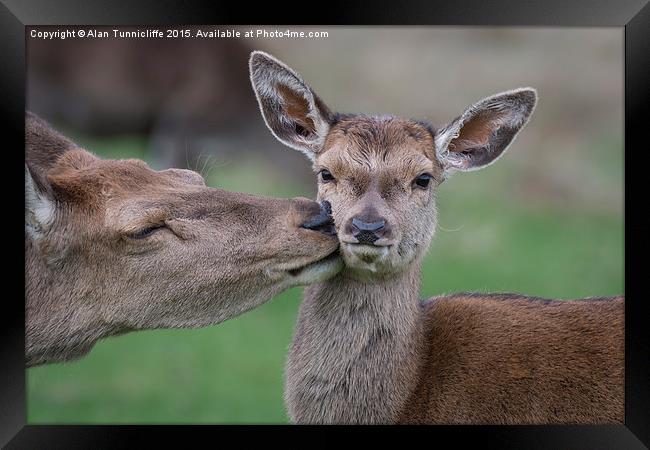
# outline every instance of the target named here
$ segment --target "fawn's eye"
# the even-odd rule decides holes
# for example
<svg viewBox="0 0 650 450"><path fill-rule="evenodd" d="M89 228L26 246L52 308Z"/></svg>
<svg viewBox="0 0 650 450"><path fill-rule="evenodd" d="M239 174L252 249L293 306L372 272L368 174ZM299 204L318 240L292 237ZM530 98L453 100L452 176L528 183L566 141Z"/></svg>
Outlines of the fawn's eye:
<svg viewBox="0 0 650 450"><path fill-rule="evenodd" d="M301 136L305 137L309 137L310 133L306 128L301 125L297 123L295 123L294 128L296 133Z"/></svg>
<svg viewBox="0 0 650 450"><path fill-rule="evenodd" d="M152 235L157 231L165 227L165 224L157 224L155 225L149 226L128 234L127 236L131 239L143 239L148 237Z"/></svg>
<svg viewBox="0 0 650 450"><path fill-rule="evenodd" d="M415 187L416 187L424 189L428 187L433 177L429 174L423 174L419 176L413 181L414 188Z"/></svg>
<svg viewBox="0 0 650 450"><path fill-rule="evenodd" d="M331 182L335 181L335 179L331 173L331 172L326 169L322 169L319 173L321 180L325 183Z"/></svg>

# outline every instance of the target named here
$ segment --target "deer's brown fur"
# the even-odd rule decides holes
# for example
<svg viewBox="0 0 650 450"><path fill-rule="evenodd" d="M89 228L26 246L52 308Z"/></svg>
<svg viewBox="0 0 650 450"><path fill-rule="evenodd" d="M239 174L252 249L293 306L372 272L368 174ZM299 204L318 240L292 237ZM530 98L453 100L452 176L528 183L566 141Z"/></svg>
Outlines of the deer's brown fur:
<svg viewBox="0 0 650 450"><path fill-rule="evenodd" d="M622 423L624 414L624 297L567 301L549 300L512 294L479 294L473 293L435 297L423 303L422 350L417 384L396 420L405 423L505 424L584 423Z"/></svg>
<svg viewBox="0 0 650 450"><path fill-rule="evenodd" d="M286 400L291 420L301 423L448 423L483 424L618 423L623 422L623 298L566 301L534 299L512 294L442 296L423 302L419 299L421 262L436 228L435 192L438 185L456 171L471 171L490 165L502 155L532 114L537 96L532 88L522 88L488 97L472 105L447 125L436 130L424 123L387 116L333 115L295 71L269 55L254 51L250 61L251 77L264 119L277 138L311 157L319 177L318 198L331 202L345 267L337 276L306 289L287 363ZM304 100L309 120L319 125L308 130L296 126L306 121L295 108L286 107L287 90Z"/></svg>
<svg viewBox="0 0 650 450"><path fill-rule="evenodd" d="M320 205L304 198L278 199L224 191L207 187L199 174L186 170L172 169L156 172L139 160L103 160L76 145L29 112L26 116L25 214L26 288L26 353L28 366L77 358L88 352L99 338L136 330L159 328L198 327L218 323L256 307L288 287L323 280L340 270L340 260L335 254L339 242L330 234L306 228L302 225L323 215Z"/></svg>

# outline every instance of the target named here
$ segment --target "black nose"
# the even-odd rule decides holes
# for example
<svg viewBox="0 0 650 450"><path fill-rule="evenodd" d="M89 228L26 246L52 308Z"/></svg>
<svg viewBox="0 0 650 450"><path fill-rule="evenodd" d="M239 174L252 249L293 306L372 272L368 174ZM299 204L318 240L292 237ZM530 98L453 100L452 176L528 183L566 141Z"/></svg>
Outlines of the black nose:
<svg viewBox="0 0 650 450"><path fill-rule="evenodd" d="M336 234L333 220L331 216L331 205L327 200L320 203L320 209L319 213L300 225L303 228L319 231L325 234L334 235Z"/></svg>
<svg viewBox="0 0 650 450"><path fill-rule="evenodd" d="M369 231L374 232L382 229L385 225L385 220L379 220L369 223L353 217L352 222L353 226L357 228L360 231Z"/></svg>
<svg viewBox="0 0 650 450"><path fill-rule="evenodd" d="M353 217L352 222L352 235L362 244L372 244L380 238L379 233L384 229L386 224L385 220L381 219L371 222L367 222Z"/></svg>

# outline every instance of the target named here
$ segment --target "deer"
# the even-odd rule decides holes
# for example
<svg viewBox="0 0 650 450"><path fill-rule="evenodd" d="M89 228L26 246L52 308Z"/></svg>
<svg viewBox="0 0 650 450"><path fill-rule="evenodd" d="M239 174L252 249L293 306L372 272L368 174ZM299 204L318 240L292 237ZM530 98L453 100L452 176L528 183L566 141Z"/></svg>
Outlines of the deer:
<svg viewBox="0 0 650 450"><path fill-rule="evenodd" d="M25 111L25 288L26 366L75 360L88 353L99 339L133 331L160 328L197 328L219 323L257 307L287 288L323 280L335 274L342 266L328 206L303 198L281 199L231 192L206 186L200 173L182 169L152 170L143 160L104 160L68 139L35 114Z"/></svg>
<svg viewBox="0 0 650 450"><path fill-rule="evenodd" d="M111 36L100 41L68 39L58 40L29 39L27 43L28 73L27 105L30 110L57 123L98 136L112 136L126 133L150 137L146 149L153 157L150 163L165 167L191 169L200 168L205 154L214 154L217 149L222 153L232 153L234 137L248 138L246 120L256 109L255 101L247 96L249 89L245 74L247 57L252 49L242 40L195 40L121 39L113 36L110 27L105 27ZM198 70L186 71L187 67L202 68ZM256 148L251 144L242 148Z"/></svg>
<svg viewBox="0 0 650 450"><path fill-rule="evenodd" d="M29 110L61 126L103 138L115 138L121 135L130 135L144 139L143 148L152 168L159 169L171 167L203 171L206 166L253 156L264 160L267 166L283 174L300 176L300 182L306 184L313 180L303 168L301 160L282 150L281 145L265 147L264 152L257 151L267 135L264 124L251 124L250 118L257 113L257 103L251 95L247 72L248 56L253 49L244 39L124 39L113 36L112 27L101 27L111 35L100 40L62 39L30 39L26 40L27 76L26 103ZM57 28L43 27L53 31Z"/></svg>
<svg viewBox="0 0 650 450"><path fill-rule="evenodd" d="M498 160L529 120L538 100L535 88L519 88L489 96L469 106L457 117L438 129L426 122L392 116L333 113L298 73L271 55L256 50L249 58L250 78L264 121L274 136L284 144L304 153L312 162L318 181L318 200L330 202L344 266L335 276L307 287L299 311L285 370L285 401L290 420L295 423L342 424L584 424L623 423L624 413L624 296L567 300L547 299L508 293L457 293L420 300L421 262L434 234L437 218L435 198L437 187L454 173L478 170Z"/></svg>

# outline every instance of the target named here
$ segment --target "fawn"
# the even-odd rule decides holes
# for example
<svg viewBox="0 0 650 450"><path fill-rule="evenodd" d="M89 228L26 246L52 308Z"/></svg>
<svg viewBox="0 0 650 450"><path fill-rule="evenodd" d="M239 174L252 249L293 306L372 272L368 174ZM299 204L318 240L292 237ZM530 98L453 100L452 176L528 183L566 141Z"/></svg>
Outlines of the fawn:
<svg viewBox="0 0 650 450"><path fill-rule="evenodd" d="M535 89L521 88L488 97L467 108L462 114L438 130L423 122L394 117L333 113L296 72L268 54L253 51L249 62L252 84L267 126L281 142L308 155L318 175L318 199L331 202L345 268L336 276L306 289L287 363L285 398L291 420L300 423L422 423L477 424L615 423L623 422L624 376L624 297L568 301L548 300L512 294L458 294L419 300L420 264L436 228L435 188L454 172L476 170L497 161L529 119L538 99Z"/></svg>

